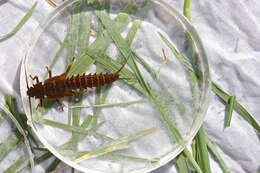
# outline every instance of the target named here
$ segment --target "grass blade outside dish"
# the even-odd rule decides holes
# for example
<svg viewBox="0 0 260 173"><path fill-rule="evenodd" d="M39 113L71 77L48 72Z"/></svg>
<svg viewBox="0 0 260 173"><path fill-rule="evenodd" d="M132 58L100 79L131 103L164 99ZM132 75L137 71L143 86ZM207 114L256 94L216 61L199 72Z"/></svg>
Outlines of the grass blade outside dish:
<svg viewBox="0 0 260 173"><path fill-rule="evenodd" d="M184 153L182 153L178 155L176 159L176 162L178 170L179 173L190 173L188 163L186 161L186 157L182 154Z"/></svg>
<svg viewBox="0 0 260 173"><path fill-rule="evenodd" d="M231 171L227 166L224 161L221 157L213 143L209 140L207 136L205 138L207 145L208 149L210 150L212 154L218 162L224 173L231 173Z"/></svg>
<svg viewBox="0 0 260 173"><path fill-rule="evenodd" d="M55 158L49 166L45 169L45 173L48 173L56 169L57 167L61 162L58 158Z"/></svg>
<svg viewBox="0 0 260 173"><path fill-rule="evenodd" d="M3 173L12 173L17 172L17 171L22 165L22 163L23 165L26 159L24 156L22 156L20 157L10 166L5 170L4 169Z"/></svg>
<svg viewBox="0 0 260 173"><path fill-rule="evenodd" d="M53 154L50 152L48 151L46 152L40 156L34 159L36 165L37 165L47 160L52 157L53 157Z"/></svg>
<svg viewBox="0 0 260 173"><path fill-rule="evenodd" d="M5 95L5 98L6 106L10 111L15 118L21 126L26 132L27 136L28 134L28 139L31 139L34 144L37 145L38 145L35 138L31 133L30 130L30 126L28 126L27 122L27 118L25 114L18 112L18 110L16 100L13 96L9 95Z"/></svg>
<svg viewBox="0 0 260 173"><path fill-rule="evenodd" d="M197 172L198 173L203 173L200 167L196 161L193 156L187 148L186 147L183 151L183 152L191 164Z"/></svg>
<svg viewBox="0 0 260 173"><path fill-rule="evenodd" d="M207 146L206 137L203 126L202 125L198 132L195 138L196 144L196 160L197 162L200 166L203 173L211 173L210 163L209 159Z"/></svg>
<svg viewBox="0 0 260 173"><path fill-rule="evenodd" d="M1 36L0 37L0 41L2 41L9 38L10 37L16 34L23 26L29 19L32 15L37 5L37 2L35 2L32 6L27 12L17 25L8 33Z"/></svg>
<svg viewBox="0 0 260 173"><path fill-rule="evenodd" d="M5 120L1 114L0 112L0 126L4 121Z"/></svg>
<svg viewBox="0 0 260 173"><path fill-rule="evenodd" d="M183 13L185 17L189 20L191 19L190 4L190 0L184 0L184 4Z"/></svg>
<svg viewBox="0 0 260 173"><path fill-rule="evenodd" d="M239 114L254 128L255 128L258 133L260 133L260 126L256 119L238 102L235 99L234 104L234 108L237 112ZM227 105L230 97L230 95L228 94L219 87L213 81L211 84L211 88L214 93L218 96L219 96Z"/></svg>
<svg viewBox="0 0 260 173"><path fill-rule="evenodd" d="M28 152L31 168L33 172L34 165L33 156L30 145L29 141L26 135L26 133L23 129L19 123L12 114L5 106L1 105L0 104L0 108L8 115L15 125L20 133L23 135L24 142L26 146Z"/></svg>
<svg viewBox="0 0 260 173"><path fill-rule="evenodd" d="M21 141L16 135L17 134L11 133L7 138L0 146L0 161L2 161L8 153L18 145Z"/></svg>
<svg viewBox="0 0 260 173"><path fill-rule="evenodd" d="M225 127L229 127L231 123L232 115L234 109L235 99L236 101L236 96L231 96L228 101L229 105L229 108L227 116L225 125L227 126Z"/></svg>

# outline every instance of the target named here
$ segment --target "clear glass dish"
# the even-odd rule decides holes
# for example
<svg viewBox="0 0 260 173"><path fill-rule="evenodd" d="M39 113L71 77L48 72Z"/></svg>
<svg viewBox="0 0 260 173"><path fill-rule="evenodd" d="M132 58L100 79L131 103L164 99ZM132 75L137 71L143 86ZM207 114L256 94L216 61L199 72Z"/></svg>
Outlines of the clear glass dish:
<svg viewBox="0 0 260 173"><path fill-rule="evenodd" d="M189 22L175 9L169 5L158 0L144 1L137 1L133 6L130 1L112 0L109 5L105 0L102 6L95 1L71 0L65 2L55 10L46 20L41 23L34 33L21 68L21 93L26 114L34 131L44 145L56 156L69 165L83 172L103 173L112 172L142 173L151 171L165 164L177 156L192 139L202 124L208 105L210 79L207 58L198 35ZM115 73L126 62L128 63L119 74L124 79L113 82L109 90L105 86L99 89L92 88L90 93L79 96L60 99L65 106L63 111L59 111L59 105L54 103L48 108L37 107L39 100L32 97L30 106L28 97L26 80L31 87L34 82L28 77L37 75L42 82L48 78L46 66L51 67L53 76L60 75L66 71L66 66L71 63L72 57L76 57L75 64L83 57L94 58L100 58L94 60L85 73L95 73L98 65L102 72ZM104 104L97 99L103 98L107 90L108 94L104 103L109 104L123 103L124 104L98 108L70 108L74 105L93 105L97 103ZM131 135L141 132L147 133L119 146L112 142L126 136L130 139ZM119 65L102 63L109 56L116 62L120 56ZM78 162L74 160L89 152L95 156ZM130 68L129 62L134 58L140 73ZM85 61L71 68L78 70L81 66L86 66ZM132 71L132 76L125 77L124 70ZM98 154L92 152L104 147L108 147ZM142 76L147 83L143 84L138 75ZM91 119L89 126L85 129L88 119ZM109 9L107 12L101 11L102 8ZM92 133L86 136L87 130ZM108 69L111 65L114 70ZM29 112L32 107L32 114Z"/></svg>

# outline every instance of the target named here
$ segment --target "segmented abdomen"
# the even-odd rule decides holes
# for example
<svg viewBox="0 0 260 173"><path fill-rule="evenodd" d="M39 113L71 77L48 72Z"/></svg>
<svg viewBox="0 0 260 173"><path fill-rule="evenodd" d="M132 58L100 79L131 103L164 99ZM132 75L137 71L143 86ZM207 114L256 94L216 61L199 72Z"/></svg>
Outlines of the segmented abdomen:
<svg viewBox="0 0 260 173"><path fill-rule="evenodd" d="M119 79L119 75L116 73L108 73L104 74L100 73L102 74L91 74L79 76L79 75L71 77L72 78L67 79L64 81L65 85L66 88L71 90L76 89L90 88L94 87L98 87L102 86L106 84L109 84Z"/></svg>

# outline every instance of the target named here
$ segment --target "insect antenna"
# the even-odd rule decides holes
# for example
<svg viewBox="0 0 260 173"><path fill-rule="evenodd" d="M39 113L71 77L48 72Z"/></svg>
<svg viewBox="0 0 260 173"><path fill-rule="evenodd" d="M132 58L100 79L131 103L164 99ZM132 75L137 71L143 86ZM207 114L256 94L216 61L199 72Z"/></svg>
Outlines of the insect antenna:
<svg viewBox="0 0 260 173"><path fill-rule="evenodd" d="M121 68L116 72L116 74L120 73L120 72L124 67L127 63L130 57L130 55L125 61ZM125 80L132 80L136 78L120 78L118 79Z"/></svg>
<svg viewBox="0 0 260 173"><path fill-rule="evenodd" d="M29 106L30 110L30 114L33 127L34 126L32 112L31 99L30 95L29 97L28 95ZM25 65L24 64L25 77L27 88L28 91L29 89L28 81L27 77L27 73Z"/></svg>
<svg viewBox="0 0 260 173"><path fill-rule="evenodd" d="M129 59L129 56L125 61L124 63L118 71L116 71L116 74L120 73L121 71L127 63Z"/></svg>

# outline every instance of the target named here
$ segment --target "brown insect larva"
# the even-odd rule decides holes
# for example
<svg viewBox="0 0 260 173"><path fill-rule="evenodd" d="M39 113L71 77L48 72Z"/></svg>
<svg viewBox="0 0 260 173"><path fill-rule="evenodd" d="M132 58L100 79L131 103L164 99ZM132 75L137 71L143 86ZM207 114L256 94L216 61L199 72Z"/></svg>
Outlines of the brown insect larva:
<svg viewBox="0 0 260 173"><path fill-rule="evenodd" d="M48 72L50 77L43 82L39 82L39 80L37 76L34 77L30 76L32 80L36 80L36 84L33 84L33 86L29 88L27 85L27 94L29 97L29 101L32 96L36 99L40 99L40 106L42 106L42 101L46 98L56 100L59 105L60 105L62 110L62 105L59 100L60 98L73 96L78 93L84 93L88 92L87 88L98 87L100 87L106 84L110 84L119 79L119 73L123 68L126 63L115 73L97 74L93 74L72 76L71 78L66 78L66 76L70 69L71 65L67 68L66 72L65 72L60 75L59 75L52 77L52 73L50 69L47 67Z"/></svg>

